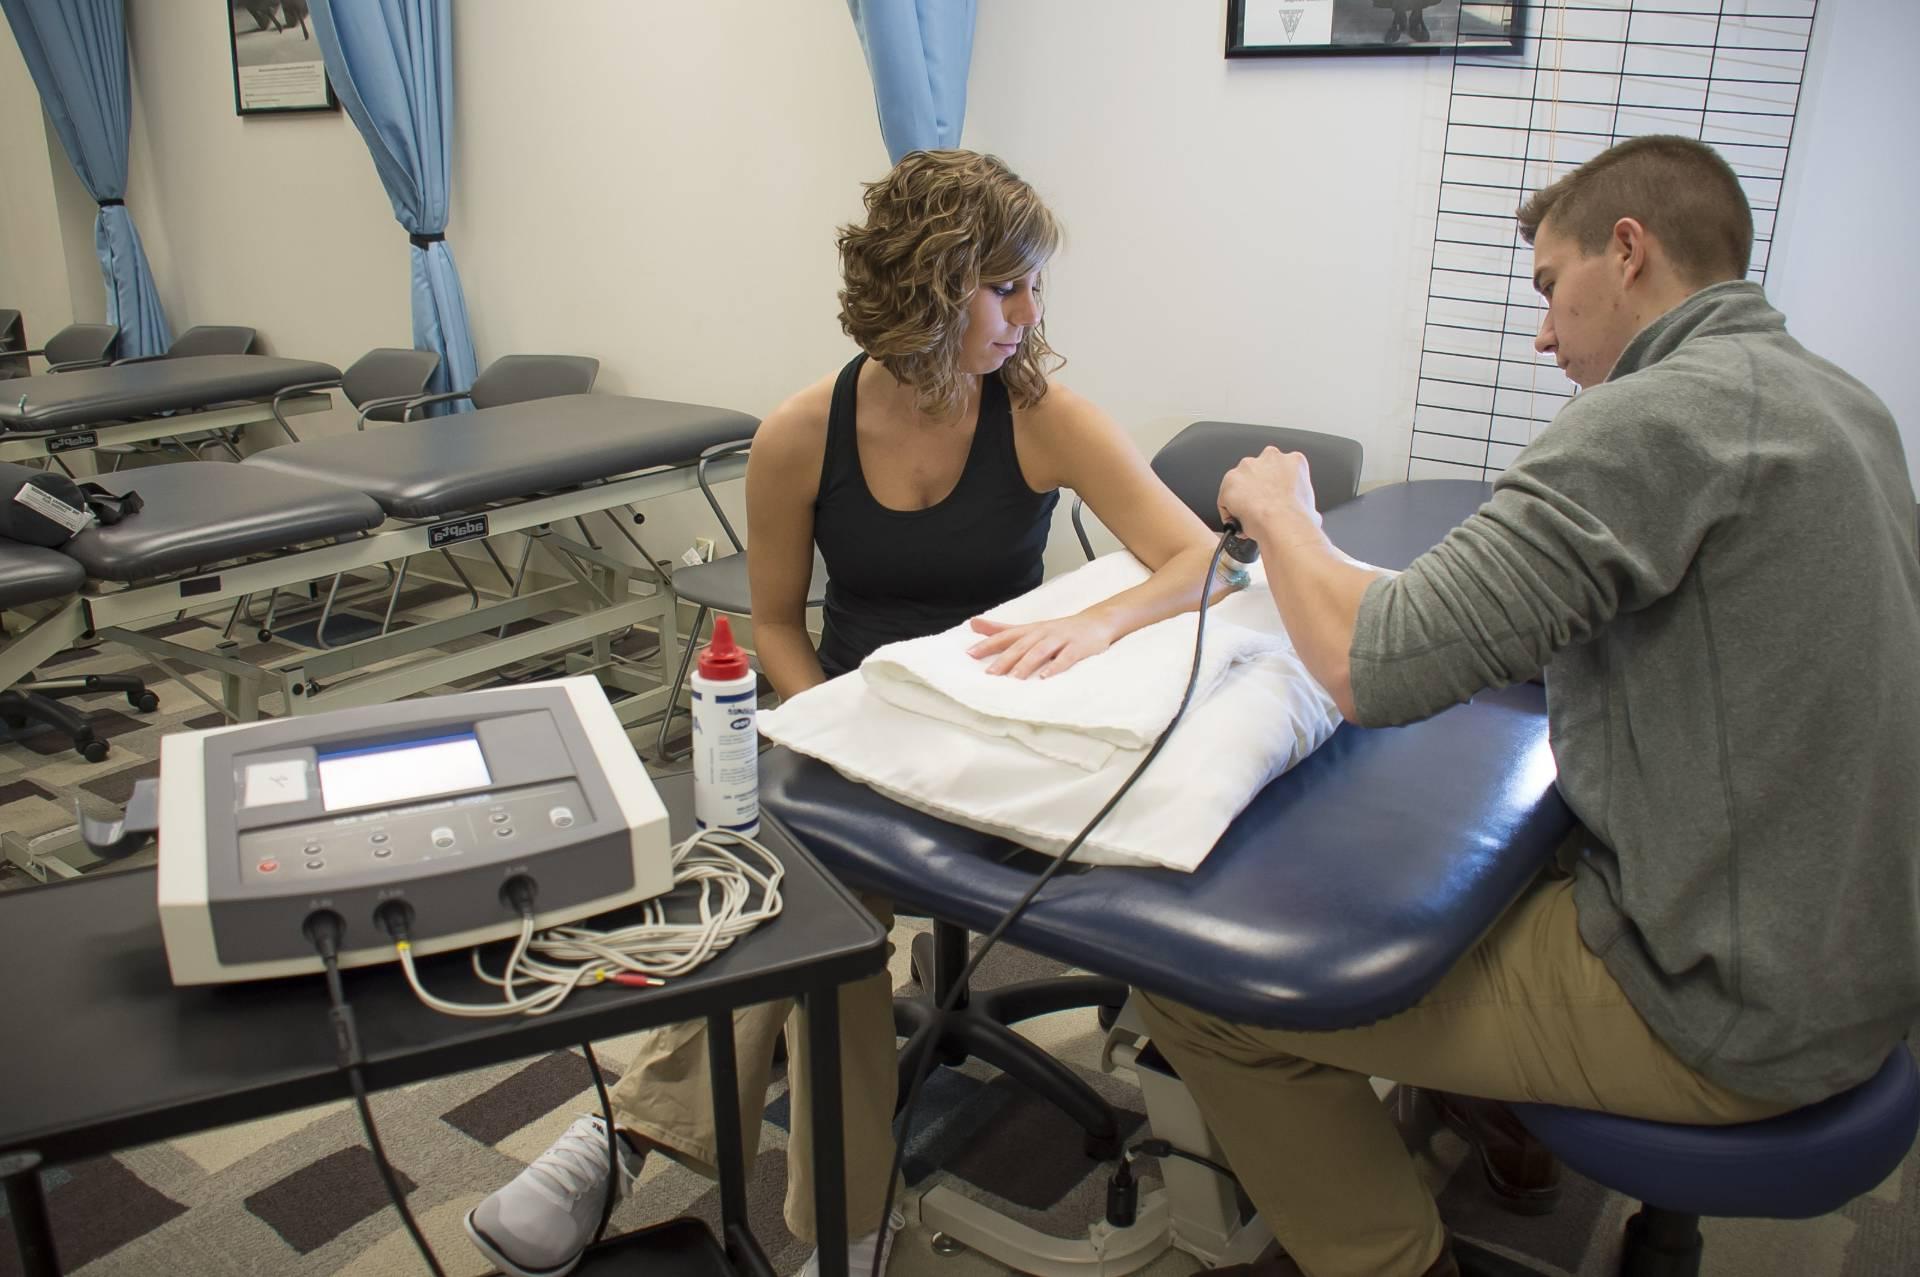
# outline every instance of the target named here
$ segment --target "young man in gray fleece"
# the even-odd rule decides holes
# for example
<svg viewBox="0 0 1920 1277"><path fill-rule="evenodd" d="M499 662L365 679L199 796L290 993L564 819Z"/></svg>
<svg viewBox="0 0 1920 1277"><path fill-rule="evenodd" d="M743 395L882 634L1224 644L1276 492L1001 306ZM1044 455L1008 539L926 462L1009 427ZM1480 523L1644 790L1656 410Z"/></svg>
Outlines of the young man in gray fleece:
<svg viewBox="0 0 1920 1277"><path fill-rule="evenodd" d="M1369 1073L1447 1093L1445 1115L1467 1127L1497 1188L1535 1208L1550 1204L1554 1180L1503 1109L1465 1096L1550 1102L1683 1123L1745 1123L1819 1100L1871 1077L1920 1014L1920 579L1913 492L1896 427L1884 405L1856 380L1798 345L1747 273L1752 217L1735 175L1710 148L1683 138L1645 137L1618 145L1532 197L1519 213L1547 309L1537 341L1583 390L1499 479L1488 504L1398 576L1344 560L1319 529L1304 458L1270 449L1227 475L1218 500L1262 546L1276 601L1304 662L1356 724L1400 724L1543 671L1560 789L1583 825L1563 850L1561 871L1540 880L1416 1007L1369 1028L1319 1034L1254 1030L1149 998L1152 1036L1188 1083L1247 1189L1288 1253L1262 1271L1376 1277L1457 1272L1434 1204L1367 1081Z"/></svg>

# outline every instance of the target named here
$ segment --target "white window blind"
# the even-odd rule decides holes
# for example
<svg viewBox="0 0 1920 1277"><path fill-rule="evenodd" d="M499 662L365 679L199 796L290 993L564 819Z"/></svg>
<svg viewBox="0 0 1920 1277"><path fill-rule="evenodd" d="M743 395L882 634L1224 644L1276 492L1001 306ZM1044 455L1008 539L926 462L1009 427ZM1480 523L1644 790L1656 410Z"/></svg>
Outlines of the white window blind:
<svg viewBox="0 0 1920 1277"><path fill-rule="evenodd" d="M1454 63L1408 478L1493 478L1548 423L1575 390L1551 360L1532 350L1543 311L1531 282L1532 252L1518 232L1513 213L1528 195L1618 141L1650 133L1680 134L1713 144L1739 175L1754 212L1756 238L1750 276L1764 280L1817 0L1533 0L1526 6L1527 48L1518 58L1458 53ZM1467 5L1499 12L1509 5Z"/></svg>

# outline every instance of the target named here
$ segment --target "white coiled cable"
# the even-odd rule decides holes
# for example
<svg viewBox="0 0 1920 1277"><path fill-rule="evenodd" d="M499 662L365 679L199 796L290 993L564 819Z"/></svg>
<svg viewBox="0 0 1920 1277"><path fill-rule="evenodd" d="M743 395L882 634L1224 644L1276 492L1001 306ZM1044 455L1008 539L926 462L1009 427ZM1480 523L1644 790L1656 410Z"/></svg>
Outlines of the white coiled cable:
<svg viewBox="0 0 1920 1277"><path fill-rule="evenodd" d="M665 896L644 903L640 922L611 932L567 924L536 933L529 915L502 972L495 976L482 966L478 948L471 955L477 977L503 992L498 1003L456 1003L430 993L420 982L409 941L396 941L397 954L409 984L423 1004L447 1015L475 1018L522 1014L537 1015L552 1011L582 984L660 982L692 972L782 910L783 863L756 839L728 831L708 829L673 847L674 888L696 887L696 921L668 922ZM516 991L520 985L542 985L530 994ZM735 852L734 847L750 853L759 863Z"/></svg>

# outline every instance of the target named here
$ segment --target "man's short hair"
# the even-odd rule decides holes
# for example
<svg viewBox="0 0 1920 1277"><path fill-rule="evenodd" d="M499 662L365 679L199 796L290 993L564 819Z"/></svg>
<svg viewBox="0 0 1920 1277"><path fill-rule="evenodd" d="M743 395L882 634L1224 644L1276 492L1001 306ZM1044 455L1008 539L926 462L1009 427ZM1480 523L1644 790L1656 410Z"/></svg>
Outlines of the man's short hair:
<svg viewBox="0 0 1920 1277"><path fill-rule="evenodd" d="M1543 224L1550 222L1555 233L1573 238L1584 255L1602 252L1620 218L1634 218L1657 238L1677 271L1695 286L1746 276L1754 237L1751 210L1738 178L1724 159L1707 144L1680 136L1648 135L1618 143L1552 184L1535 192L1517 211L1521 232L1530 245Z"/></svg>

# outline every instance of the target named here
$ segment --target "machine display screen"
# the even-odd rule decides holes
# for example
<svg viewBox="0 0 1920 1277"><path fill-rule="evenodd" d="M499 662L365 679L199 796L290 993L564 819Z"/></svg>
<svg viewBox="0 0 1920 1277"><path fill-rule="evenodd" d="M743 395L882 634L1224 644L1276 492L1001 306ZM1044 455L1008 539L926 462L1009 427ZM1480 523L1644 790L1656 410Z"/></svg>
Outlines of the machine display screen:
<svg viewBox="0 0 1920 1277"><path fill-rule="evenodd" d="M364 748L347 748L317 753L317 766L324 810L330 811L408 801L487 786L493 783L476 735L470 731Z"/></svg>

